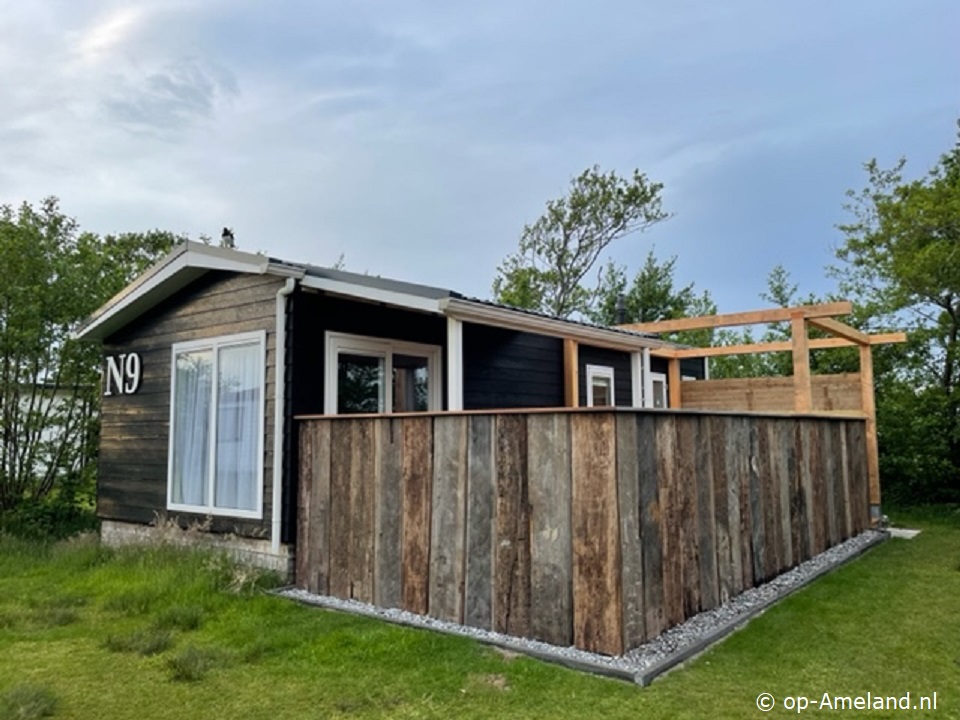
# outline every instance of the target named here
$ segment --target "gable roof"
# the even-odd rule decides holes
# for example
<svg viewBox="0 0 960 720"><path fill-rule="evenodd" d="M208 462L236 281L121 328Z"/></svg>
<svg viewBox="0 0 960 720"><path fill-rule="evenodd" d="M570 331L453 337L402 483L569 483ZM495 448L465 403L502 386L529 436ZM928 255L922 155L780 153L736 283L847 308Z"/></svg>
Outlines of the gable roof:
<svg viewBox="0 0 960 720"><path fill-rule="evenodd" d="M86 319L72 334L75 339L99 341L126 326L150 309L208 272L215 271L273 275L296 278L305 288L447 316L453 318L525 331L570 338L609 348L629 350L677 346L653 335L565 319L464 296L452 290L312 265L295 263L237 250L188 241L179 245Z"/></svg>

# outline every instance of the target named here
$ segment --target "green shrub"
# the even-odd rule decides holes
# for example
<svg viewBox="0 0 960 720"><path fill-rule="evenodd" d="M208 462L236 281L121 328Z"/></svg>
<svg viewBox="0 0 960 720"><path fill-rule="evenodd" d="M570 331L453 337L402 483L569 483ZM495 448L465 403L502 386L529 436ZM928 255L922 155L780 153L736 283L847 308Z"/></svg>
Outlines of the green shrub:
<svg viewBox="0 0 960 720"><path fill-rule="evenodd" d="M202 680L211 670L227 666L227 655L222 651L210 648L198 648L191 645L167 660L167 665L170 671L172 680L183 682L196 682Z"/></svg>
<svg viewBox="0 0 960 720"><path fill-rule="evenodd" d="M146 657L162 653L171 647L173 643L173 634L166 630L150 629L148 630L140 630L127 635L108 635L102 645L107 649L114 652L127 652L136 653Z"/></svg>
<svg viewBox="0 0 960 720"><path fill-rule="evenodd" d="M34 614L34 618L38 624L47 627L60 627L73 624L79 620L79 613L75 610L71 608L59 607L49 607L36 610Z"/></svg>
<svg viewBox="0 0 960 720"><path fill-rule="evenodd" d="M54 714L57 704L57 699L53 692L45 686L23 683L14 686L0 696L0 720L33 720L50 716Z"/></svg>
<svg viewBox="0 0 960 720"><path fill-rule="evenodd" d="M78 534L98 530L98 522L94 508L64 502L58 499L50 499L43 501L23 501L17 507L0 514L0 532L33 540L59 540Z"/></svg>
<svg viewBox="0 0 960 720"><path fill-rule="evenodd" d="M103 604L104 609L130 616L140 616L148 614L151 610L154 602L154 594L143 588L134 590L130 590L109 596Z"/></svg>
<svg viewBox="0 0 960 720"><path fill-rule="evenodd" d="M172 629L184 631L191 631L199 629L203 620L203 609L193 605L174 605L161 612L154 621L154 626L161 629Z"/></svg>

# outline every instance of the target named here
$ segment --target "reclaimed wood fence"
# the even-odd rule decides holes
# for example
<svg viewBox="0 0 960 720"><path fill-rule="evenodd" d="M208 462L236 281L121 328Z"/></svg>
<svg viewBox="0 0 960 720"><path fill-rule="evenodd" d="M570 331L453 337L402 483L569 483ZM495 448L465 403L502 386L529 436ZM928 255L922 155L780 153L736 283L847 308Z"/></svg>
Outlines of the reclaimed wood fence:
<svg viewBox="0 0 960 720"><path fill-rule="evenodd" d="M300 486L296 583L311 592L393 607L485 629L613 655L621 654L702 610L707 610L867 528L869 520L864 428L862 419L829 417L779 417L623 410L575 411L311 419L300 421Z"/></svg>

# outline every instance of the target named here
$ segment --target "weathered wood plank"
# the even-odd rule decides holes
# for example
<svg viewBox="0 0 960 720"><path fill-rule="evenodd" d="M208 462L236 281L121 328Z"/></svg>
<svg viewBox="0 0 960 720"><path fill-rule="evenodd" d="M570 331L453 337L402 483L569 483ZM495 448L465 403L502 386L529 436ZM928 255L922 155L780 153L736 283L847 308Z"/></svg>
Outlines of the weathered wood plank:
<svg viewBox="0 0 960 720"><path fill-rule="evenodd" d="M458 623L463 620L464 568L464 539L466 524L467 419L463 416L446 416L434 418L434 443L431 546L429 596L429 611L431 616Z"/></svg>
<svg viewBox="0 0 960 720"><path fill-rule="evenodd" d="M329 513L330 497L330 425L326 422L317 426L314 431L313 455L314 459L312 471L313 477L309 519L310 529L308 534L310 550L308 559L313 569L313 576L317 594L327 594L329 586L329 573L330 517Z"/></svg>
<svg viewBox="0 0 960 720"><path fill-rule="evenodd" d="M750 449L749 482L748 491L752 555L751 560L753 584L758 584L766 579L765 566L766 551L764 534L763 493L763 463L761 443L761 438L765 436L761 431L755 419L749 426Z"/></svg>
<svg viewBox="0 0 960 720"><path fill-rule="evenodd" d="M378 451L375 441L375 419L351 420L350 503L350 564L351 598L367 603L373 602L375 520L376 516L375 496Z"/></svg>
<svg viewBox="0 0 960 720"><path fill-rule="evenodd" d="M815 464L813 457L814 447L816 440L814 436L814 422L810 420L800 420L801 429L800 436L801 440L800 455L801 487L804 512L801 528L803 556L804 560L808 559L816 554L815 544L816 530L814 486L815 482L814 478Z"/></svg>
<svg viewBox="0 0 960 720"><path fill-rule="evenodd" d="M764 576L766 580L778 574L781 551L780 517L779 508L779 493L777 489L776 461L775 454L776 448L772 442L776 420L767 418L758 419L759 458L761 471L761 510L763 519L764 554L763 558Z"/></svg>
<svg viewBox="0 0 960 720"><path fill-rule="evenodd" d="M467 626L492 629L494 547L495 527L495 501L496 495L493 417L488 415L476 415L469 418L467 533L466 540L465 601L464 622Z"/></svg>
<svg viewBox="0 0 960 720"><path fill-rule="evenodd" d="M666 625L670 627L683 621L682 552L680 529L683 519L680 513L680 497L678 489L676 415L657 417L656 438L657 472L661 515L662 574L663 580L663 608Z"/></svg>
<svg viewBox="0 0 960 720"><path fill-rule="evenodd" d="M526 417L518 414L503 414L496 418L497 532L494 595L494 630L512 635L527 636L530 630L530 568L529 501L527 477L527 446Z"/></svg>
<svg viewBox="0 0 960 720"><path fill-rule="evenodd" d="M620 577L619 521L617 516L616 433L613 413L573 415L570 419L573 499L572 508L573 552L573 629L575 646L592 651L618 656L623 651L622 608Z"/></svg>
<svg viewBox="0 0 960 720"><path fill-rule="evenodd" d="M332 596L347 599L351 598L350 567L351 497L352 420L331 422L330 431L331 437L330 460L330 558L329 591Z"/></svg>
<svg viewBox="0 0 960 720"><path fill-rule="evenodd" d="M711 453L711 473L710 480L712 484L714 519L715 543L718 601L723 604L734 595L733 566L730 526L729 487L730 479L728 471L728 434L732 426L728 417L706 417Z"/></svg>
<svg viewBox="0 0 960 720"><path fill-rule="evenodd" d="M719 604L719 590L714 498L712 480L714 472L713 465L712 439L710 417L698 417L697 422L696 463L695 467L696 483L696 498L699 532L698 540L699 582L699 609L712 609Z"/></svg>
<svg viewBox="0 0 960 720"><path fill-rule="evenodd" d="M662 516L658 475L658 454L656 422L663 418L655 418L649 414L642 414L637 419L638 472L640 485L640 507L641 545L643 556L643 592L644 626L647 637L654 637L666 629L663 589Z"/></svg>
<svg viewBox="0 0 960 720"><path fill-rule="evenodd" d="M771 468L774 481L774 494L776 502L777 560L776 574L778 574L791 567L793 562L793 549L791 529L791 505L790 444L792 425L792 420L776 420L771 425L770 444L772 461Z"/></svg>
<svg viewBox="0 0 960 720"><path fill-rule="evenodd" d="M805 520L805 515L801 468L802 456L800 429L800 421L792 420L787 423L786 430L781 440L787 463L788 485L788 503L790 543L790 556L789 561L792 566L803 562L802 539L801 525Z"/></svg>
<svg viewBox="0 0 960 720"><path fill-rule="evenodd" d="M840 486L836 501L840 504L840 511L837 517L840 527L841 540L845 540L853 534L853 518L850 506L850 449L847 442L847 422L837 422L835 441L840 447Z"/></svg>
<svg viewBox="0 0 960 720"><path fill-rule="evenodd" d="M639 460L638 455L637 416L633 414L618 414L615 418L616 423L617 489L618 511L620 522L620 541L622 604L623 615L622 620L624 649L628 650L642 644L646 638L644 626L644 613L643 552L641 536Z"/></svg>
<svg viewBox="0 0 960 720"><path fill-rule="evenodd" d="M380 454L376 493L377 512L376 517L376 559L374 584L376 605L387 608L398 608L402 606L402 554L403 496L402 471L403 451L402 420L382 418L377 421L378 445Z"/></svg>
<svg viewBox="0 0 960 720"><path fill-rule="evenodd" d="M682 594L682 609L683 619L690 617L698 612L700 605L699 511L697 505L697 488L696 465L699 441L698 432L698 418L691 416L676 418L677 441L676 446L676 466L675 485L678 501L679 551L680 555Z"/></svg>
<svg viewBox="0 0 960 720"><path fill-rule="evenodd" d="M295 586L316 593L316 581L309 555L313 550L309 533L311 529L310 520L311 501L315 491L313 473L315 452L314 447L315 423L302 423L299 428L299 453L297 523L297 553L295 561Z"/></svg>
<svg viewBox="0 0 960 720"><path fill-rule="evenodd" d="M531 633L534 638L565 647L572 643L573 600L572 596L571 471L569 416L560 414L531 415L527 420L528 444L527 470L529 485L531 536Z"/></svg>
<svg viewBox="0 0 960 720"><path fill-rule="evenodd" d="M848 425L848 449L850 456L851 467L850 484L851 502L854 530L858 534L870 526L869 516L868 475L865 456L866 448L864 434L864 423L855 421L851 421Z"/></svg>
<svg viewBox="0 0 960 720"><path fill-rule="evenodd" d="M745 418L739 417L730 419L727 459L727 471L729 482L728 502L729 520L728 528L730 533L733 591L735 595L752 586L752 531L750 522L749 499L749 455L750 451L748 425Z"/></svg>
<svg viewBox="0 0 960 720"><path fill-rule="evenodd" d="M404 418L402 475L403 491L403 525L402 530L403 544L401 577L403 608L419 614L426 614L428 609L429 565L430 535L433 427L431 418Z"/></svg>
<svg viewBox="0 0 960 720"><path fill-rule="evenodd" d="M813 534L812 551L814 555L821 553L827 548L826 495L826 469L824 453L823 430L821 423L811 422L810 429L810 461L811 465Z"/></svg>
<svg viewBox="0 0 960 720"><path fill-rule="evenodd" d="M823 423L820 427L824 467L825 513L826 539L827 547L831 547L839 542L839 529L837 523L836 490L838 473L838 449L835 444L835 437L833 431L832 424Z"/></svg>

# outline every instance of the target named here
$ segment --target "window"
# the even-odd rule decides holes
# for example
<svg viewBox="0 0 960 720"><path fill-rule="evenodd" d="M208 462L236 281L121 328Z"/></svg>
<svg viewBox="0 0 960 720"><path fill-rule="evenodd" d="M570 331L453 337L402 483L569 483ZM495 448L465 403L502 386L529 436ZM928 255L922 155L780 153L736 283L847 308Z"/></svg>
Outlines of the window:
<svg viewBox="0 0 960 720"><path fill-rule="evenodd" d="M587 406L593 407L610 406L615 406L614 383L614 371L612 367L591 365L586 365L587 391Z"/></svg>
<svg viewBox="0 0 960 720"><path fill-rule="evenodd" d="M440 347L328 332L326 338L325 413L332 414L413 412L442 409L441 390Z"/></svg>
<svg viewBox="0 0 960 720"><path fill-rule="evenodd" d="M652 407L657 408L668 408L668 393L667 378L664 373L650 372L653 391L652 396Z"/></svg>
<svg viewBox="0 0 960 720"><path fill-rule="evenodd" d="M168 509L259 519L262 515L262 476L264 404L264 364L265 332L256 332L174 344L172 363L168 495Z"/></svg>

